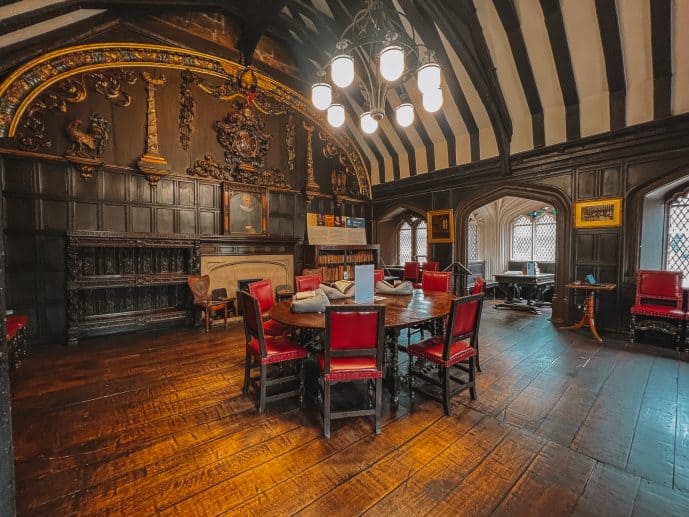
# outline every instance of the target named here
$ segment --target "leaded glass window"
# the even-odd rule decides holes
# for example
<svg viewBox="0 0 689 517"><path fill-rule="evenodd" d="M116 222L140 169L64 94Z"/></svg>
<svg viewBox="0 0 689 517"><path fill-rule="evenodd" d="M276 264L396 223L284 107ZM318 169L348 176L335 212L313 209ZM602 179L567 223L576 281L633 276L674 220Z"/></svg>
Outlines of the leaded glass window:
<svg viewBox="0 0 689 517"><path fill-rule="evenodd" d="M534 216L519 215L512 223L512 248L511 259L515 261L529 261L554 262L556 254L556 219L552 214L545 212Z"/></svg>
<svg viewBox="0 0 689 517"><path fill-rule="evenodd" d="M470 217L468 224L468 260L479 260L479 234L478 225L476 219Z"/></svg>
<svg viewBox="0 0 689 517"><path fill-rule="evenodd" d="M667 244L665 266L666 269L674 271L681 271L686 279L689 275L689 197L679 196L669 204L667 232L666 240Z"/></svg>
<svg viewBox="0 0 689 517"><path fill-rule="evenodd" d="M412 260L412 227L405 221L400 225L398 240L398 251L399 263L402 264Z"/></svg>
<svg viewBox="0 0 689 517"><path fill-rule="evenodd" d="M419 220L415 227L416 255L416 260L421 263L425 263L427 258L426 256L427 252L427 225L425 220Z"/></svg>
<svg viewBox="0 0 689 517"><path fill-rule="evenodd" d="M531 219L526 216L519 216L514 221L512 227L512 260L519 261L532 260L533 234L533 224Z"/></svg>
<svg viewBox="0 0 689 517"><path fill-rule="evenodd" d="M534 250L533 261L554 262L556 249L556 220L551 214L545 213L534 219Z"/></svg>

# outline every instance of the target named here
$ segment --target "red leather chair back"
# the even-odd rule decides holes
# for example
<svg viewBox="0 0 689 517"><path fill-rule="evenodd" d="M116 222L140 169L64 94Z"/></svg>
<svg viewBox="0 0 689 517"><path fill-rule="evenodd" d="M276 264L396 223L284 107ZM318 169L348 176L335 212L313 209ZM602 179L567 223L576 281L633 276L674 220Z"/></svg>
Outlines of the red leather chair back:
<svg viewBox="0 0 689 517"><path fill-rule="evenodd" d="M432 261L433 262L428 262L424 263L423 268L423 272L430 271L439 271L440 269L440 262Z"/></svg>
<svg viewBox="0 0 689 517"><path fill-rule="evenodd" d="M376 357L376 369L382 371L383 361L384 329L385 307L378 305L334 305L326 307L325 316L326 326L324 348L324 373L330 373L330 362L332 357L348 357L352 359L352 367L356 368L356 357Z"/></svg>
<svg viewBox="0 0 689 517"><path fill-rule="evenodd" d="M451 344L457 341L469 338L472 346L475 346L478 335L482 310L483 298L483 294L477 294L455 299L452 303L445 339L444 356L444 360L449 360Z"/></svg>
<svg viewBox="0 0 689 517"><path fill-rule="evenodd" d="M321 280L319 275L304 275L295 277L296 287L297 292L300 292L314 290L319 288Z"/></svg>
<svg viewBox="0 0 689 517"><path fill-rule="evenodd" d="M485 281L481 276L477 277L471 291L471 294L479 294L484 292L485 285Z"/></svg>
<svg viewBox="0 0 689 517"><path fill-rule="evenodd" d="M263 280L251 283L247 286L251 295L258 299L261 313L265 313L273 307L274 303L274 299L272 287L270 280Z"/></svg>
<svg viewBox="0 0 689 517"><path fill-rule="evenodd" d="M683 292L681 284L682 282L682 273L673 271L639 270L637 276L636 305L646 303L650 300L661 300L671 302L679 309L682 309Z"/></svg>
<svg viewBox="0 0 689 517"><path fill-rule="evenodd" d="M413 282L418 282L419 276L419 270L420 266L418 262L405 262L404 269L403 280L410 280Z"/></svg>
<svg viewBox="0 0 689 517"><path fill-rule="evenodd" d="M247 345L252 339L256 339L259 343L261 353L261 357L267 357L266 347L263 330L263 324L258 299L253 296L249 293L245 291L240 291L239 296L243 314L243 321Z"/></svg>
<svg viewBox="0 0 689 517"><path fill-rule="evenodd" d="M374 269L374 287L376 283L380 281L384 281L384 270L382 269Z"/></svg>
<svg viewBox="0 0 689 517"><path fill-rule="evenodd" d="M451 289L451 273L449 272L424 271L422 275L422 284L421 286L423 290L438 291L442 291L449 292Z"/></svg>

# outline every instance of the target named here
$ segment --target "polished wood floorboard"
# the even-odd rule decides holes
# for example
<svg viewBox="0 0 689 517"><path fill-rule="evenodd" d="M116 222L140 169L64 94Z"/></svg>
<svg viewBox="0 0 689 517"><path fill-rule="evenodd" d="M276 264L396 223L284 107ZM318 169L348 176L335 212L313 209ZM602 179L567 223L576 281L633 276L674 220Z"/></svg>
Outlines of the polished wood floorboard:
<svg viewBox="0 0 689 517"><path fill-rule="evenodd" d="M440 404L417 395L412 404L405 390L397 411L385 403L383 434L374 436L369 419L360 418L334 422L331 440L322 438L320 417L314 408L299 409L294 399L272 404L264 415L258 415L252 397L242 397L243 332L237 323L227 330L218 325L206 336L202 330L183 329L87 341L78 348L40 347L26 360L12 382L18 509L20 515L349 515L571 515L689 515L689 363L675 352L609 339L600 346L585 333L559 331L543 316L496 310L487 303L480 333L482 373L478 375L478 401L471 402L466 392L454 398L452 416L444 417ZM363 397L363 392L344 386L340 403Z"/></svg>

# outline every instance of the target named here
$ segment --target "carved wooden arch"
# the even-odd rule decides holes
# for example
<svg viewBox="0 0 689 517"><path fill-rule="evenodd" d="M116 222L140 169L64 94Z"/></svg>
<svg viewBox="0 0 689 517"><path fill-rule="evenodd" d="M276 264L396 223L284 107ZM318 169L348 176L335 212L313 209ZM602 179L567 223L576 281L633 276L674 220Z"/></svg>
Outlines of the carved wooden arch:
<svg viewBox="0 0 689 517"><path fill-rule="evenodd" d="M637 214L637 217L625 217L623 224L625 239L623 272L624 291L630 291L636 283L636 273L639 267L642 224L640 222L644 207L644 200L648 194L672 183L678 184L672 190L689 190L689 157L687 163L671 169L664 174L639 185L628 192L624 199L623 214Z"/></svg>
<svg viewBox="0 0 689 517"><path fill-rule="evenodd" d="M570 281L572 274L572 258L573 205L570 197L560 189L543 185L537 185L518 183L511 183L496 188L484 189L480 190L467 201L461 201L455 208L455 239L454 256L461 262L466 263L468 250L467 234L468 220L471 213L478 208L506 196L518 197L541 201L554 207L557 211L556 221L558 230L558 234L556 250L556 278L555 291L553 297L553 309L551 321L557 324L564 324L569 320L569 295L564 286Z"/></svg>
<svg viewBox="0 0 689 517"><path fill-rule="evenodd" d="M14 137L22 117L31 103L44 91L59 81L84 72L121 67L149 67L188 70L228 80L245 68L238 63L212 55L176 47L145 44L112 42L67 47L39 56L20 67L0 84L0 137ZM288 106L316 125L340 147L351 163L359 185L359 189L367 199L371 199L371 188L370 179L360 151L347 136L331 131L321 114L315 111L306 98L285 85L261 73L256 71L257 86L263 93Z"/></svg>

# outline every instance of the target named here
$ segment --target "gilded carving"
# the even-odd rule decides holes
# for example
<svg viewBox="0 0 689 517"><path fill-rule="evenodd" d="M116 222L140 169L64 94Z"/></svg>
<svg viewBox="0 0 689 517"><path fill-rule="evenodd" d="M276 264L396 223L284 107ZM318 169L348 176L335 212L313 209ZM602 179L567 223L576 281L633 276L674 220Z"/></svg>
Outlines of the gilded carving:
<svg viewBox="0 0 689 517"><path fill-rule="evenodd" d="M182 70L214 76L231 83L245 68L240 64L210 55L176 47L136 43L104 42L68 47L44 54L39 58L20 67L0 84L0 137L16 138L31 104L40 98L41 94L57 82L79 74L105 68L114 69L131 65ZM252 70L251 74L256 80L256 88L259 94L255 99L260 109L264 109L263 99L291 108L323 129L349 158L361 197L369 199L371 194L370 180L360 152L349 138L342 134L335 134L321 124L322 117L310 104L308 100L291 89L260 73Z"/></svg>
<svg viewBox="0 0 689 517"><path fill-rule="evenodd" d="M322 151L325 158L332 159L338 155L339 151L334 141L326 134L321 130L318 135L320 140L323 142L323 147Z"/></svg>
<svg viewBox="0 0 689 517"><path fill-rule="evenodd" d="M155 96L156 87L162 86L166 84L166 79L162 74L157 77L148 72L142 72L142 78L146 81L147 101L146 152L138 159L137 164L138 168L147 178L151 187L155 187L161 177L170 173L166 159L159 152L158 138L157 119Z"/></svg>
<svg viewBox="0 0 689 517"><path fill-rule="evenodd" d="M94 113L90 116L88 128L83 128L83 123L79 118L68 123L65 130L72 144L71 148L65 152L65 158L77 168L84 179L90 179L93 175L103 164L101 160L112 130L111 123L98 113Z"/></svg>
<svg viewBox="0 0 689 517"><path fill-rule="evenodd" d="M196 104L189 86L191 72L186 71L182 71L181 76L180 93L179 100L180 104L179 121L180 145L184 150L188 150L190 143L193 130L193 122L195 114Z"/></svg>
<svg viewBox="0 0 689 517"><path fill-rule="evenodd" d="M302 126L307 132L306 159L306 176L305 191L307 202L309 202L313 199L314 195L320 193L320 187L316 181L314 171L313 149L312 147L314 126L303 121Z"/></svg>
<svg viewBox="0 0 689 517"><path fill-rule="evenodd" d="M278 188L291 188L285 174L277 169L270 169L262 168L257 170L253 169L249 170L240 166L217 162L210 154L204 156L203 160L197 160L192 167L187 169L187 174L191 176L195 176L203 178L213 178L222 181L227 181Z"/></svg>
<svg viewBox="0 0 689 517"><path fill-rule="evenodd" d="M269 148L270 134L266 132L264 122L250 107L238 105L235 111L226 115L223 119L214 123L217 139L221 146L226 149L225 154L226 163L237 164L247 169L263 167L266 155Z"/></svg>
<svg viewBox="0 0 689 517"><path fill-rule="evenodd" d="M286 140L288 172L289 172L291 178L295 178L296 150L296 130L294 118L294 114L290 113L286 127Z"/></svg>

